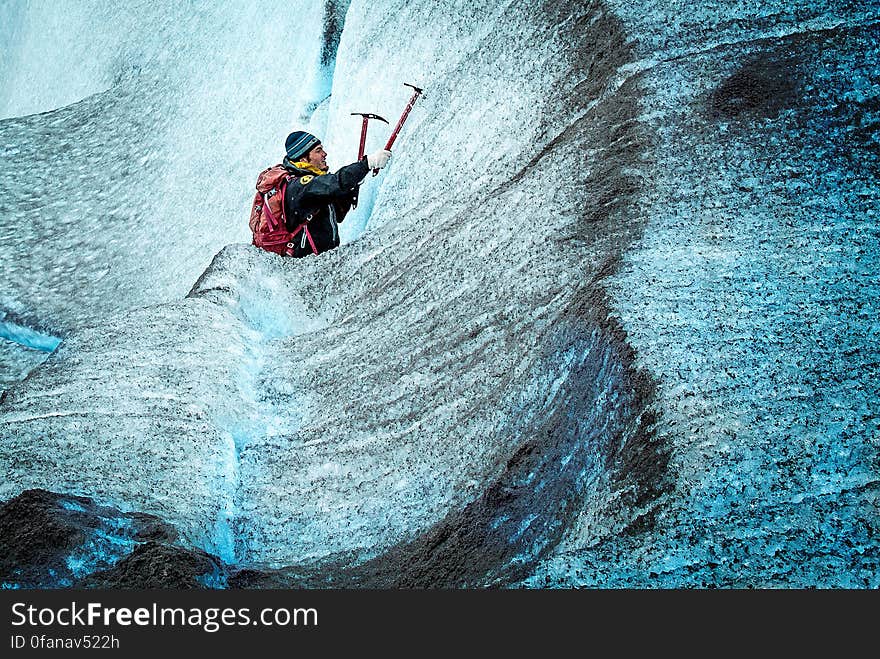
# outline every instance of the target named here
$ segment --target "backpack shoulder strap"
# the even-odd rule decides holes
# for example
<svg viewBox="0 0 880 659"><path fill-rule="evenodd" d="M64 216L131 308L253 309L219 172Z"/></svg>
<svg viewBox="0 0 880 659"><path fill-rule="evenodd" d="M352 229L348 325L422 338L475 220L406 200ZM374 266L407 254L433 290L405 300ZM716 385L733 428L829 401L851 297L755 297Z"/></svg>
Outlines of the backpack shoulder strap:
<svg viewBox="0 0 880 659"><path fill-rule="evenodd" d="M262 193L263 201L263 205L268 221L270 229L274 231L287 226L285 208L285 199L286 191L289 181L294 177L288 173L285 173L272 188ZM268 199L276 194L279 195L280 222L272 212Z"/></svg>

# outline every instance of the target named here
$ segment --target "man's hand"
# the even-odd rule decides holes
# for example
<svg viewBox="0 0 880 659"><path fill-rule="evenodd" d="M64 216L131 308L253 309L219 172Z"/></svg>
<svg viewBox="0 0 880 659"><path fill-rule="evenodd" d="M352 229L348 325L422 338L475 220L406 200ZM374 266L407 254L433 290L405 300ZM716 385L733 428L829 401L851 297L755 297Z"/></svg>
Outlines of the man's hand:
<svg viewBox="0 0 880 659"><path fill-rule="evenodd" d="M377 170L386 166L392 154L389 150L383 149L367 155L367 161L370 169Z"/></svg>

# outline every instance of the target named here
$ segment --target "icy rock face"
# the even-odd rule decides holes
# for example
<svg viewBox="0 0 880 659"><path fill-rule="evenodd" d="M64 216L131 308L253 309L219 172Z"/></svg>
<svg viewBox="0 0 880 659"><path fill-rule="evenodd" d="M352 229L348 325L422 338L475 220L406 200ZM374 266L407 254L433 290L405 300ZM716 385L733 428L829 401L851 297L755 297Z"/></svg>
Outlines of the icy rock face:
<svg viewBox="0 0 880 659"><path fill-rule="evenodd" d="M323 7L315 1L293 9L285 2L259 2L191 7L163 0L126 6L111 2L63 0L57 3L4 3L0 10L5 55L0 64L0 154L0 215L3 223L0 262L15 265L0 281L0 309L22 325L61 335L78 325L126 308L181 298L223 245L251 238L245 221L257 172L280 159L293 108L312 102L317 84L307 72L317 69L322 43ZM315 35L293 43L290 34Z"/></svg>
<svg viewBox="0 0 880 659"><path fill-rule="evenodd" d="M54 491L84 493L104 502L119 502L126 510L137 509L153 512L171 520L188 519L188 537L196 537L202 547L224 556L231 545L226 521L231 507L230 483L235 483L237 469L235 438L249 422L249 408L241 403L230 409L231 401L253 399L248 390L252 337L245 332L235 333L234 321L225 310L206 302L189 301L137 309L94 328L82 328L76 335L65 340L58 350L20 386L7 392L3 403L3 471L9 475L3 489L5 493L24 483Z"/></svg>
<svg viewBox="0 0 880 659"><path fill-rule="evenodd" d="M639 42L634 70L644 94L639 122L654 126L652 147L639 172L645 181L635 213L648 219L644 235L609 282L615 316L620 318L642 366L657 380L658 433L671 439L675 488L650 533L593 544L577 523L556 553L529 581L530 585L830 587L877 588L880 563L877 536L880 509L877 321L878 193L877 189L880 70L877 65L880 14L875 3L798 2L730 3L708 4L697 11L677 11L667 4L642 3L636 12L623 2L611 4Z"/></svg>
<svg viewBox="0 0 880 659"><path fill-rule="evenodd" d="M123 513L117 509L96 505L90 498L56 494L38 489L25 491L0 506L0 588L54 588L78 585L81 579L101 570L109 569L140 543L172 543L178 538L175 530L154 516L135 513Z"/></svg>
<svg viewBox="0 0 880 659"><path fill-rule="evenodd" d="M432 85L408 129L408 146L382 176L366 183L382 190L372 201L381 214L365 236L317 259L289 261L237 244L222 250L185 299L81 322L45 364L6 396L3 407L5 494L33 484L78 492L164 516L190 541L231 561L274 567L302 562L383 560L389 566L369 573L386 582L415 556L437 568L406 577L417 584L508 581L554 544L588 492L597 504L620 497L626 479L631 503L655 486L657 472L641 477L620 454L629 437L647 436L639 424L651 386L630 368L631 357L607 311L599 283L640 227L623 213L636 186L624 169L638 156L642 140L633 122L638 91L617 73L629 55L618 21L596 4L573 16L562 4L461 5L453 15L428 3L384 9L353 2L340 43L334 88L343 99L375 70L399 72L369 93L381 95L388 117L401 108L401 80ZM436 60L426 56L415 37L390 52L357 50L386 32L388 17L436 24ZM523 40L548 45L529 60L514 56ZM436 534L462 538L438 547ZM327 145L342 132L330 122Z"/></svg>
<svg viewBox="0 0 880 659"><path fill-rule="evenodd" d="M5 150L3 263L15 262L0 297L14 322L65 334L63 344L0 403L1 497L39 486L158 515L175 525L185 541L242 568L237 583L331 586L684 586L838 585L877 588L877 423L873 265L876 261L877 12L854 4L707 3L705 7L564 1L438 3L328 2L343 29L319 12L305 13L318 75L302 78L300 106L338 166L354 158L359 125L348 113L367 110L395 119L410 94L403 81L426 87L385 171L364 183L359 206L343 225L344 246L317 258L286 260L240 243L252 178L274 158L284 134L224 145L234 166L200 160L205 128L158 134L137 125L187 114L193 99L172 48L106 95L93 96L56 111L0 122ZM75 130L80 178L64 180L74 207L58 205L48 224L67 223L81 245L60 262L51 247L31 247L46 226L25 221L36 198L19 181L50 140ZM87 176L117 159L136 134L158 167L135 165L151 202L137 208L138 259L127 242L109 243L87 200L104 193ZM258 134L268 133L264 99L239 85L235 40L223 50L210 33L236 34L238 17L215 9L190 33L186 53L211 62L218 48L232 73L210 98ZM202 225L191 226L181 183L198 163L197 180L211 183ZM98 130L121 117L136 123L120 141ZM122 565L125 578L150 561L151 554ZM115 177L108 195L132 207ZM372 124L368 151L388 134Z"/></svg>
<svg viewBox="0 0 880 659"><path fill-rule="evenodd" d="M263 367L257 386L270 430L242 444L235 530L237 556L272 565L339 555L368 559L401 542L391 562L398 572L430 544L438 566L412 581L474 580L528 563L558 537L571 511L592 487L598 506L615 486L616 471L606 472L628 436L635 434L649 388L629 369L619 334L607 320L597 280L639 227L621 214L633 186L621 168L638 154L638 136L626 119L635 112L635 92L613 77L627 55L617 21L594 8L578 17L512 7L494 14L495 30L466 16L435 35L440 43L471 42L461 25L478 30L481 59L460 54L432 72L433 92L411 129L410 147L382 185L396 188L394 196L377 195L380 220L368 235L320 258L294 261L265 257L315 310L298 316L327 319L321 329L262 342ZM444 121L481 140L485 113L521 100L523 92L539 104L515 122L531 139L484 149L494 161L487 175L483 159L464 159L453 169L453 141L429 147ZM226 248L191 293L194 298L241 299L246 293L228 278L248 256L245 249ZM560 49L512 70L509 45L522 39L552 43ZM353 4L348 16L367 41L385 25L375 8ZM512 78L499 94L485 94L488 59ZM345 77L362 80L379 65L368 57L345 60L364 68ZM440 528L465 539L439 547L425 540ZM583 190L605 200L601 208L583 208ZM445 105L471 99L472 112L458 115ZM586 46L599 39L611 39L611 47L596 55ZM491 555L493 564L465 569L480 555ZM408 162L428 176L414 180L404 172ZM406 43L392 60L406 68ZM583 49L562 50L572 39L584 44ZM436 196L444 188L451 194L447 206ZM585 151L606 156L587 162ZM541 187L544 179L568 184ZM343 35L339 58L350 46ZM478 14L489 6L461 9Z"/></svg>

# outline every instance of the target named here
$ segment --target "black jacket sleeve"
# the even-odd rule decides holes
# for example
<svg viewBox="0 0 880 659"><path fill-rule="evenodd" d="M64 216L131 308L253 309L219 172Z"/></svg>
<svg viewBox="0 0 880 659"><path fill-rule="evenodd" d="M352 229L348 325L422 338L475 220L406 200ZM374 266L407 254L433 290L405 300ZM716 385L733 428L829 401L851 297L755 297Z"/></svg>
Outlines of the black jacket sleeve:
<svg viewBox="0 0 880 659"><path fill-rule="evenodd" d="M346 208L350 206L356 195L358 186L370 171L366 157L342 168L335 173L318 176L306 176L290 181L286 189L285 202L285 212L290 226L296 224L302 216L323 204L334 202Z"/></svg>
<svg viewBox="0 0 880 659"><path fill-rule="evenodd" d="M358 184L364 179L369 171L366 158L342 168L335 173L315 177L308 181L298 197L301 204L312 204L316 202L339 200L346 200L356 192Z"/></svg>

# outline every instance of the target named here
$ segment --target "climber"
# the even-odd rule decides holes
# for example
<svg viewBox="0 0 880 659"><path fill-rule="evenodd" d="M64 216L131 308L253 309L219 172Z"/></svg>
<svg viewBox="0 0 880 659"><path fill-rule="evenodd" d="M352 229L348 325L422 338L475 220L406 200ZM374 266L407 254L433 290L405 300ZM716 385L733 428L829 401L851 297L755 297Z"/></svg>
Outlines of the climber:
<svg viewBox="0 0 880 659"><path fill-rule="evenodd" d="M286 154L281 164L266 169L259 175L250 220L254 245L282 255L297 257L323 253L340 245L338 226L351 208L359 187L370 171L385 167L392 153L385 149L379 150L330 174L326 160L327 154L318 138L308 132L296 131L288 136L285 143ZM283 209L279 202L283 197Z"/></svg>

